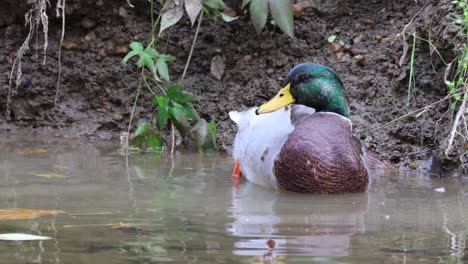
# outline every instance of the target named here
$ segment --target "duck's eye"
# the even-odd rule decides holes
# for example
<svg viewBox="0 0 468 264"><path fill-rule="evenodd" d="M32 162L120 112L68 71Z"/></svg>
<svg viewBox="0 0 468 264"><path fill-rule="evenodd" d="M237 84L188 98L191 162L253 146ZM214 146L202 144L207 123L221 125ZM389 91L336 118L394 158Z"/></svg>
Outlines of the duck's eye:
<svg viewBox="0 0 468 264"><path fill-rule="evenodd" d="M279 97L283 97L284 95L284 93L280 93L279 96Z"/></svg>

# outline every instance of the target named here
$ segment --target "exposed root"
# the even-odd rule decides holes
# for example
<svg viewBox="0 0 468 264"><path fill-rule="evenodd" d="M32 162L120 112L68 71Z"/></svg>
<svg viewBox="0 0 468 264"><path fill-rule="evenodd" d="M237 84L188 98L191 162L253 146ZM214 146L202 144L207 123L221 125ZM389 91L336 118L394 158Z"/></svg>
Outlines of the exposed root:
<svg viewBox="0 0 468 264"><path fill-rule="evenodd" d="M56 92L54 100L54 106L56 106L58 101L60 86L61 88L61 75L62 71L61 56L61 51L64 38L65 30L65 0L58 0L56 9L56 13L57 17L62 17L62 22L61 37L59 45L58 56L58 77L56 87ZM61 9L61 14L60 16L59 9Z"/></svg>
<svg viewBox="0 0 468 264"><path fill-rule="evenodd" d="M33 0L31 9L25 14L25 26L29 26L29 31L27 36L23 43L17 52L13 64L12 69L9 76L9 83L7 97L6 113L5 116L6 120L10 120L11 91L13 84L13 78L15 78L15 87L18 87L21 82L22 72L22 59L25 53L29 48L30 42L35 32L37 32L39 25L42 25L44 38L44 54L43 65L46 61L46 56L45 56L48 43L48 37L47 39L48 29L48 17L46 13L47 5L51 5L50 4L49 0Z"/></svg>
<svg viewBox="0 0 468 264"><path fill-rule="evenodd" d="M27 36L20 48L16 53L12 68L9 77L9 83L7 95L7 100L5 118L7 120L11 120L10 114L11 102L11 96L13 85L15 88L20 85L22 76L22 60L24 55L29 48L31 40L35 33L36 45L37 47L37 32L40 26L42 26L42 34L44 39L43 48L43 59L42 64L45 65L47 59L46 55L48 44L48 22L47 9L50 5L50 0L34 0L28 1L32 5L29 11L25 15L25 26L29 26L29 31ZM57 0L56 9L57 15L58 17L62 16L62 33L59 48L59 56L58 60L59 66L59 72L57 84L57 89L54 104L56 104L61 81L61 48L64 37L65 25L65 0ZM61 15L59 12L61 9Z"/></svg>
<svg viewBox="0 0 468 264"><path fill-rule="evenodd" d="M468 135L467 126L467 121L465 116L468 112L467 105L468 97L467 90L468 90L466 86L465 87L465 91L462 103L458 111L454 121L450 135L448 139L448 143L445 151L445 155L448 156L453 147L454 139L455 139L455 135L460 135L464 140L466 143L466 137L463 135ZM462 128L463 123L465 128L465 133L461 133ZM461 121L462 123L461 125L460 123Z"/></svg>

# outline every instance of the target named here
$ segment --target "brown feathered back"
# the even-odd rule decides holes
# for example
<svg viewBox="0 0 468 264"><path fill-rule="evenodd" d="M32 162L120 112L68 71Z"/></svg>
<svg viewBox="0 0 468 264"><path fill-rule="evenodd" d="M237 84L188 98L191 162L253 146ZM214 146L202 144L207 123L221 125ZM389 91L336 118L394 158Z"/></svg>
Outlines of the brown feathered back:
<svg viewBox="0 0 468 264"><path fill-rule="evenodd" d="M298 123L283 146L274 164L274 171L280 187L285 190L297 192L332 193L347 193L362 192L366 190L369 182L369 175L363 160L361 149L353 142L353 138L351 122L338 114L332 113L315 113Z"/></svg>

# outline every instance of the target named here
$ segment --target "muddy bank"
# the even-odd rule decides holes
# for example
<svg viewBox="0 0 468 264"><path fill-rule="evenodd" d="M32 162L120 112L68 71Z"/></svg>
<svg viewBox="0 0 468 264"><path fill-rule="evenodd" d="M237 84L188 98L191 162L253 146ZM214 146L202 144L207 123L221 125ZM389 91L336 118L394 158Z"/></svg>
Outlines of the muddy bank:
<svg viewBox="0 0 468 264"><path fill-rule="evenodd" d="M416 40L414 67L416 87L409 92L410 98L408 104L408 86L413 33L419 37L430 40L447 62L451 62L459 53L462 41L456 35L458 30L447 17L458 10L449 0L437 1L369 1L303 1L306 7L303 12L295 17L295 39L291 39L270 25L258 36L246 14L230 24L205 18L202 25L183 89L200 96L200 101L194 105L202 117L217 120L219 149L229 150L236 126L229 120L227 113L259 104L276 92L287 73L294 65L305 62L315 62L329 66L342 78L350 102L352 119L355 129L370 152L389 162L414 169L424 168L431 152L409 155L430 149L441 158L445 166L452 169L460 165L458 158L467 143L460 140L448 158L441 154L452 124L453 113L447 101L434 105L418 116L412 116L381 128L385 124L394 119L437 101L447 95L448 89L444 84L445 65L426 41ZM62 83L57 107L54 106L58 68L58 48L62 20L55 18L54 8L49 8L49 33L46 64L42 65L42 35L38 34L38 42L32 41L31 49L25 55L22 65L23 76L20 86L12 89L9 121L5 118L9 76L16 51L27 34L23 17L28 8L26 4L17 6L14 1L5 1L1 9L14 16L1 16L0 25L0 45L6 47L0 51L0 113L0 128L3 133L27 129L33 132L50 133L60 136L114 138L127 129L132 104L138 83L138 70L133 66L121 67L121 60L127 46L132 41L146 41L150 27L147 1L132 1L137 7L131 8L124 1L67 1L65 41L76 44L62 50ZM186 16L180 23L167 31L159 46L159 50L178 58L168 66L174 81L180 79L195 32ZM144 91L138 103L136 123L148 121L154 109L149 92ZM226 68L220 81L210 74L210 61L216 55L226 56ZM332 35L337 36L333 43L326 41ZM235 8L237 1L231 1L231 6Z"/></svg>

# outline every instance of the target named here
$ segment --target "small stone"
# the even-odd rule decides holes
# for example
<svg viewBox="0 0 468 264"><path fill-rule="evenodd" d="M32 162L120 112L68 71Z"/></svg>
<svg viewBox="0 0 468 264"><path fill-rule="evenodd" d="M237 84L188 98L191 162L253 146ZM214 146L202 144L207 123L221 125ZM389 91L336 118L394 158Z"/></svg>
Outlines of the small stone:
<svg viewBox="0 0 468 264"><path fill-rule="evenodd" d="M409 168L415 170L419 167L415 164L413 163L409 165Z"/></svg>
<svg viewBox="0 0 468 264"><path fill-rule="evenodd" d="M266 70L268 74L270 74L274 73L274 70L270 68Z"/></svg>
<svg viewBox="0 0 468 264"><path fill-rule="evenodd" d="M334 42L333 42L329 45L331 45L331 49L335 52L340 52L343 48L344 47Z"/></svg>
<svg viewBox="0 0 468 264"><path fill-rule="evenodd" d="M70 49L74 49L78 48L78 46L75 42L71 41L64 41L62 44L63 47L68 50Z"/></svg>
<svg viewBox="0 0 468 264"><path fill-rule="evenodd" d="M245 55L243 59L245 63L250 63L252 60L253 59L251 55L250 54L246 54L248 55Z"/></svg>
<svg viewBox="0 0 468 264"><path fill-rule="evenodd" d="M102 48L99 50L99 55L103 57L107 56L106 49Z"/></svg>
<svg viewBox="0 0 468 264"><path fill-rule="evenodd" d="M93 32L89 32L89 33L85 35L84 40L87 41L95 40L96 38L96 34Z"/></svg>
<svg viewBox="0 0 468 264"><path fill-rule="evenodd" d="M273 64L275 64L273 65L279 68L283 66L284 66L284 60L282 59L275 59Z"/></svg>
<svg viewBox="0 0 468 264"><path fill-rule="evenodd" d="M377 40L382 40L382 36L380 35L376 35L375 38Z"/></svg>
<svg viewBox="0 0 468 264"><path fill-rule="evenodd" d="M12 65L10 64L13 64L13 60L9 55L8 57L7 55L6 60L8 63L8 64Z"/></svg>
<svg viewBox="0 0 468 264"><path fill-rule="evenodd" d="M361 22L366 25L374 25L377 23L373 20L369 19L363 19Z"/></svg>
<svg viewBox="0 0 468 264"><path fill-rule="evenodd" d="M96 21L93 20L87 17L84 17L81 22L81 26L86 29L90 29L92 28L96 25Z"/></svg>
<svg viewBox="0 0 468 264"><path fill-rule="evenodd" d="M128 43L127 42L124 38L118 37L119 38L114 38L113 41L115 45L120 46L124 46Z"/></svg>
<svg viewBox="0 0 468 264"><path fill-rule="evenodd" d="M361 43L364 37L365 36L361 33L353 39L353 43L356 44Z"/></svg>
<svg viewBox="0 0 468 264"><path fill-rule="evenodd" d="M304 7L298 4L295 4L293 7L293 14L295 15L299 15L304 11Z"/></svg>
<svg viewBox="0 0 468 264"><path fill-rule="evenodd" d="M340 61L345 63L349 63L351 62L351 58L349 54L343 54L345 55L341 57L340 60Z"/></svg>
<svg viewBox="0 0 468 264"><path fill-rule="evenodd" d="M358 56L354 56L353 58L357 65L362 66L364 65L365 57L362 55L356 55Z"/></svg>
<svg viewBox="0 0 468 264"><path fill-rule="evenodd" d="M351 53L356 56L357 55L361 54L360 50L358 49L353 48L352 50L351 48Z"/></svg>
<svg viewBox="0 0 468 264"><path fill-rule="evenodd" d="M120 55L124 55L128 53L128 48L126 47L116 47L115 52L116 54Z"/></svg>
<svg viewBox="0 0 468 264"><path fill-rule="evenodd" d="M120 7L118 11L119 15L124 18L128 18L129 16L128 12L124 7Z"/></svg>
<svg viewBox="0 0 468 264"><path fill-rule="evenodd" d="M336 53L337 58L340 59L345 55L345 53L341 51L340 51Z"/></svg>
<svg viewBox="0 0 468 264"><path fill-rule="evenodd" d="M113 120L117 121L121 121L123 118L124 117L120 114L114 114L113 116Z"/></svg>

